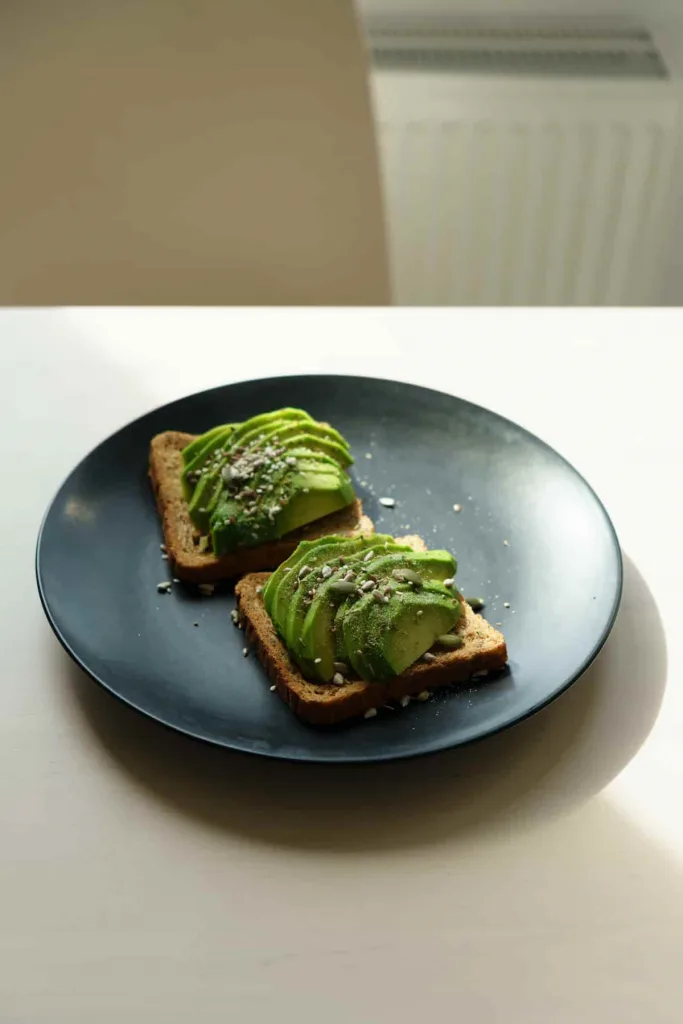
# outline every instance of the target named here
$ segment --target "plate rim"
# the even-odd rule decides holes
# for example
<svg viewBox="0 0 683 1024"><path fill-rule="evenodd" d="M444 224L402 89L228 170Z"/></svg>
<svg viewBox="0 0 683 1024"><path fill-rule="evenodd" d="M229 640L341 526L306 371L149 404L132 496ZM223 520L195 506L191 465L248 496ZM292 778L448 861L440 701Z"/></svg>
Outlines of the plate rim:
<svg viewBox="0 0 683 1024"><path fill-rule="evenodd" d="M624 583L623 556L617 532L604 504L593 487L568 459L540 437L514 421L486 407L441 390L390 378L329 373L299 373L245 379L198 390L157 406L123 424L92 447L72 468L59 485L43 514L37 534L34 561L35 578L42 609L55 636L70 659L106 692L130 708L161 726L196 742L203 742L235 754L265 758L272 761L335 766L350 764L376 764L431 756L484 741L520 724L553 703L583 676L603 648L613 629L621 604ZM410 751L369 753L331 757L258 749L204 734L167 721L117 691L87 665L67 641L53 615L41 575L41 552L46 524L61 493L72 477L96 452L114 438L155 413L192 399L242 385L315 378L370 382L404 387L456 401L509 425L554 455L581 481L596 503L606 522L616 560L617 579L614 597L606 623L598 640L577 669L554 691L517 716L479 735L453 742L441 742Z"/></svg>

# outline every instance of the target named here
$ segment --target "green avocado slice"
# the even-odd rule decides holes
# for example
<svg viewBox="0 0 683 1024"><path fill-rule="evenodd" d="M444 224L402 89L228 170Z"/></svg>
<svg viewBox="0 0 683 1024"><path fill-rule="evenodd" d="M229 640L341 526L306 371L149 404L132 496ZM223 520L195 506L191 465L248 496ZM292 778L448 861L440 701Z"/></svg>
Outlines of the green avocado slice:
<svg viewBox="0 0 683 1024"><path fill-rule="evenodd" d="M461 610L459 600L452 590L437 582L429 582L416 590L406 584L392 584L388 603L380 604L369 595L345 610L342 624L344 644L354 669L366 680L384 679L400 674L432 647L439 635L449 632L457 623Z"/></svg>
<svg viewBox="0 0 683 1024"><path fill-rule="evenodd" d="M282 625L282 634L289 651L305 673L314 677L331 679L333 672L328 671L334 661L331 628L333 615L331 604L336 607L343 596L335 596L329 584L340 582L349 571L356 571L369 550L386 540L393 542L391 537L372 535L340 540L339 544L308 553L305 563L308 571L302 578L301 573L303 566L299 569L299 584L290 595ZM326 650L312 648L312 657L308 657L310 645L305 642L304 626L314 601L328 625L325 642ZM328 566L332 573L327 580L323 575L324 566ZM325 658L325 665L314 662L317 657ZM324 633L321 627L320 636Z"/></svg>
<svg viewBox="0 0 683 1024"><path fill-rule="evenodd" d="M182 450L183 467L189 467L194 458L202 452L208 444L218 438L227 438L240 424L231 423L217 426L198 436Z"/></svg>
<svg viewBox="0 0 683 1024"><path fill-rule="evenodd" d="M280 618L280 609L287 605L279 600L280 594L279 587L286 581L293 584L296 578L296 572L304 563L308 553L313 549L322 548L337 544L341 538L335 534L312 540L300 542L295 550L270 576L263 590L263 599L265 608L276 626ZM287 588L283 586L282 595L288 600ZM292 577L291 573L295 573Z"/></svg>
<svg viewBox="0 0 683 1024"><path fill-rule="evenodd" d="M208 433L212 436L203 435L203 444L195 448L194 453L191 458L187 458L186 454L198 442L193 442L183 451L184 467L181 477L183 493L187 501L191 501L192 496L196 487L202 478L202 472L215 455L227 445L231 436L235 429L235 425L226 425Z"/></svg>
<svg viewBox="0 0 683 1024"><path fill-rule="evenodd" d="M334 674L334 661L345 661L343 648L339 647L340 657L336 656L337 649L335 620L338 609L346 606L351 601L356 600L355 596L345 599L334 594L334 584L340 582L350 568L356 573L355 585L362 586L372 572L373 559L368 560L368 552L373 553L380 547L385 552L395 552L394 557L408 557L411 551L410 547L397 544L392 537L385 535L375 535L367 538L367 543L356 553L347 557L346 566L335 572L325 581L304 579L301 584L305 587L315 586L315 594L307 609L304 607L305 616L299 629L294 628L294 640L293 651L309 669L313 676L329 682ZM297 633L300 638L297 643Z"/></svg>
<svg viewBox="0 0 683 1024"><path fill-rule="evenodd" d="M232 447L248 444L259 438L261 433L265 434L266 429L280 424L294 421L302 423L312 421L312 417L304 410L290 407L254 416L238 425L231 440Z"/></svg>
<svg viewBox="0 0 683 1024"><path fill-rule="evenodd" d="M298 460L295 466L278 466L276 472L282 474L277 491L255 497L252 504L247 506L229 494L222 494L210 518L210 525L215 554L220 554L245 546L254 546L290 532L310 522L332 513L353 502L355 496L351 480L332 459L307 452L307 457Z"/></svg>

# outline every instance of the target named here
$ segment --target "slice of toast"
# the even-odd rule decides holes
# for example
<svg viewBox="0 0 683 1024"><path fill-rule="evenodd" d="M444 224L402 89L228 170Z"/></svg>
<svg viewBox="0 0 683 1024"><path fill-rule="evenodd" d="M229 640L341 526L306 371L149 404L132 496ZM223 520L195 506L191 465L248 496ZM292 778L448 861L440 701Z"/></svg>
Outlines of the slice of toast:
<svg viewBox="0 0 683 1024"><path fill-rule="evenodd" d="M220 556L201 549L201 536L192 523L181 485L182 461L182 450L195 439L194 435L176 431L167 431L153 438L150 447L149 472L161 521L167 553L173 573L182 580L195 583L211 583L233 578L245 573L275 568L292 553L301 540L309 540L332 533L350 537L374 532L373 522L362 513L362 506L359 500L341 510L319 519L270 543Z"/></svg>
<svg viewBox="0 0 683 1024"><path fill-rule="evenodd" d="M369 683L362 680L349 680L341 686L312 682L304 678L299 669L290 659L287 650L279 638L263 603L261 590L269 578L269 573L253 573L243 578L235 588L238 611L248 641L253 648L280 696L301 719L313 725L333 725L402 698L454 684L467 682L474 675L502 669L508 660L504 636L479 615L463 600L463 612L455 632L464 638L460 649L435 653L434 661L419 661L400 675L379 683ZM411 538L403 538L402 542L410 542Z"/></svg>

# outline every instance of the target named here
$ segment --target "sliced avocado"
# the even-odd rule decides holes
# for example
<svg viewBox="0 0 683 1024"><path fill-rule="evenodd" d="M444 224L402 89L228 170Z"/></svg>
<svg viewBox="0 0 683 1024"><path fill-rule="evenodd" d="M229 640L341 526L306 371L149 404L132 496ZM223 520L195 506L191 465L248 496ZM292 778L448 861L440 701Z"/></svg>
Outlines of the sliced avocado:
<svg viewBox="0 0 683 1024"><path fill-rule="evenodd" d="M306 451L294 466L289 466L284 459L249 481L249 490L254 490L267 480L274 480L273 490L262 494L254 494L251 505L246 505L224 487L219 471L198 487L190 504L190 513L201 530L208 515L215 553L220 554L245 546L253 546L281 536L344 507L354 500L353 484L332 458Z"/></svg>
<svg viewBox="0 0 683 1024"><path fill-rule="evenodd" d="M183 465L187 468L194 458L203 451L206 445L217 437L225 436L227 438L236 428L239 425L233 423L218 426L198 436L183 449L182 453Z"/></svg>
<svg viewBox="0 0 683 1024"><path fill-rule="evenodd" d="M346 606L343 596L337 597L334 593L334 584L340 582L350 568L357 574L356 584L360 585L368 579L373 561L367 560L368 552L375 552L380 545L383 551L397 553L396 558L402 552L409 554L411 550L408 546L397 545L389 535L373 535L367 538L362 547L347 556L345 566L335 572L326 581L315 580L316 595L305 610L305 616L300 628L294 628L294 650L311 669L312 675L326 681L331 680L334 673L334 660L346 660L335 655L337 650L343 655L343 648L336 645L336 634L332 631L335 626L335 618L341 602ZM308 578L303 578L302 587L312 587ZM295 614L300 614L300 608L295 608ZM352 597L346 601L357 599Z"/></svg>
<svg viewBox="0 0 683 1024"><path fill-rule="evenodd" d="M344 644L350 652L362 651L362 657L350 657L352 665L366 679L382 679L400 674L432 647L438 636L451 630L460 618L460 604L454 591L437 582L429 582L416 590L404 583L392 587L392 592L387 604L379 604L368 595L346 610L343 619Z"/></svg>
<svg viewBox="0 0 683 1024"><path fill-rule="evenodd" d="M301 541L294 552L271 574L263 591L263 599L265 608L272 620L276 622L280 605L278 598L278 589L285 578L290 579L290 574L302 566L309 551L314 548L327 546L338 543L342 538L336 535L328 535L328 536L308 541ZM292 583L296 576L291 579Z"/></svg>
<svg viewBox="0 0 683 1024"><path fill-rule="evenodd" d="M282 444L293 448L297 447L304 448L315 453L324 454L334 459L341 468L345 468L352 464L353 460L348 449L334 440L315 435L307 430L308 425L304 425L306 432L300 432L283 441Z"/></svg>
<svg viewBox="0 0 683 1024"><path fill-rule="evenodd" d="M394 582L393 572L400 573L402 568L408 568L415 572L426 582L435 580L442 581L455 576L457 569L457 563L452 554L445 550L436 549L423 552L417 552L407 548L408 554L384 553L375 558L369 563L367 571L382 578L386 578L388 584Z"/></svg>
<svg viewBox="0 0 683 1024"><path fill-rule="evenodd" d="M277 435L279 441L293 447L295 436L302 431L321 440L327 441L342 449L351 460L350 447L342 435L328 424L312 421L308 422L294 422L280 426Z"/></svg>
<svg viewBox="0 0 683 1024"><path fill-rule="evenodd" d="M352 481L341 469L337 468L337 472L322 472L304 469L293 476L291 483L291 495L288 502L274 518L274 536L279 537L345 507L353 502L355 497Z"/></svg>
<svg viewBox="0 0 683 1024"><path fill-rule="evenodd" d="M307 674L330 680L333 674L334 648L331 631L334 611L344 595L335 595L333 584L340 583L348 571L359 572L359 567L368 551L378 544L387 541L394 542L390 537L372 535L340 540L338 544L311 551L305 561L308 571L303 577L299 576L299 584L290 595L281 632L290 653ZM333 571L327 580L323 577L322 570L325 565ZM320 625L313 636L311 632L316 618L327 626ZM308 619L314 603L317 611ZM309 626L307 633L303 632L307 621ZM315 664L316 658L321 658L321 663ZM321 650L316 646L320 640Z"/></svg>
<svg viewBox="0 0 683 1024"><path fill-rule="evenodd" d="M194 457L186 464L181 477L183 491L185 498L189 502L197 486L201 482L202 476L206 476L211 471L207 467L214 461L217 455L229 442L231 436L234 432L234 425L227 425L212 432L213 436L206 441L203 446L196 451Z"/></svg>
<svg viewBox="0 0 683 1024"><path fill-rule="evenodd" d="M241 445L257 439L261 433L265 433L266 429L272 426L293 421L298 422L305 422L312 421L312 417L304 410L288 407L279 410L254 416L239 425L232 438L232 445Z"/></svg>

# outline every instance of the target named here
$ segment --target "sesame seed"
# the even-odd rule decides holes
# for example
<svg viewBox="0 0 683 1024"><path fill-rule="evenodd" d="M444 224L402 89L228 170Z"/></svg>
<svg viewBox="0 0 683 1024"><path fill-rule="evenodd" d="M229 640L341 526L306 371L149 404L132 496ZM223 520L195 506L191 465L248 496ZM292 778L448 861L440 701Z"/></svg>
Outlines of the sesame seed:
<svg viewBox="0 0 683 1024"><path fill-rule="evenodd" d="M171 589L171 581L163 581L157 584L157 591L160 593L169 593Z"/></svg>
<svg viewBox="0 0 683 1024"><path fill-rule="evenodd" d="M452 588L454 584L454 579L452 578L448 578L443 581L444 586L449 587L447 588Z"/></svg>
<svg viewBox="0 0 683 1024"><path fill-rule="evenodd" d="M475 679L477 678L481 678L488 675L489 674L488 670L479 670L481 671L474 672L471 677L471 678Z"/></svg>
<svg viewBox="0 0 683 1024"><path fill-rule="evenodd" d="M424 690L418 694L416 699L422 702L426 702L430 697L430 691Z"/></svg>
<svg viewBox="0 0 683 1024"><path fill-rule="evenodd" d="M194 627L198 627L199 626L199 622L194 621L193 624Z"/></svg>
<svg viewBox="0 0 683 1024"><path fill-rule="evenodd" d="M256 590L256 594L259 595L261 594L263 590L263 586L261 585L257 585Z"/></svg>
<svg viewBox="0 0 683 1024"><path fill-rule="evenodd" d="M377 709L371 706L364 714L364 718L369 719L375 717L377 714Z"/></svg>
<svg viewBox="0 0 683 1024"><path fill-rule="evenodd" d="M368 452L365 453L365 458L369 460L373 458L373 457L372 453Z"/></svg>
<svg viewBox="0 0 683 1024"><path fill-rule="evenodd" d="M161 542L160 546L160 550L165 553L167 549L165 544Z"/></svg>
<svg viewBox="0 0 683 1024"><path fill-rule="evenodd" d="M421 609L417 611L416 615L419 617L423 615L423 610Z"/></svg>
<svg viewBox="0 0 683 1024"><path fill-rule="evenodd" d="M249 651L248 647L244 647L242 651L242 655L246 658L248 656L249 652Z"/></svg>
<svg viewBox="0 0 683 1024"><path fill-rule="evenodd" d="M459 504L454 504L453 507L453 511L457 513L461 512L463 507Z"/></svg>
<svg viewBox="0 0 683 1024"><path fill-rule="evenodd" d="M333 684L337 686L342 686L345 682L344 676L339 672L335 672L332 679Z"/></svg>
<svg viewBox="0 0 683 1024"><path fill-rule="evenodd" d="M504 608L510 608L510 603L508 602L504 602Z"/></svg>
<svg viewBox="0 0 683 1024"><path fill-rule="evenodd" d="M322 662L322 658L318 657L319 658L314 659L314 664L319 664Z"/></svg>
<svg viewBox="0 0 683 1024"><path fill-rule="evenodd" d="M390 497L382 497L378 499L380 504L387 508L394 508L396 504L395 499Z"/></svg>
<svg viewBox="0 0 683 1024"><path fill-rule="evenodd" d="M374 554L374 550L371 550L367 552L363 558L363 562L367 562L371 560Z"/></svg>
<svg viewBox="0 0 683 1024"><path fill-rule="evenodd" d="M509 541L506 539L503 540L503 545L505 546L509 546Z"/></svg>
<svg viewBox="0 0 683 1024"><path fill-rule="evenodd" d="M164 553L161 556L162 560L168 560L168 554Z"/></svg>
<svg viewBox="0 0 683 1024"><path fill-rule="evenodd" d="M276 685L271 685L270 688L270 692L275 692L276 690Z"/></svg>
<svg viewBox="0 0 683 1024"><path fill-rule="evenodd" d="M407 707L411 700L411 697L408 695L404 695L404 696L400 698L400 704L403 708Z"/></svg>
<svg viewBox="0 0 683 1024"><path fill-rule="evenodd" d="M435 655L429 651L424 654L423 653L422 659L426 662L433 662L435 659Z"/></svg>

